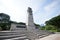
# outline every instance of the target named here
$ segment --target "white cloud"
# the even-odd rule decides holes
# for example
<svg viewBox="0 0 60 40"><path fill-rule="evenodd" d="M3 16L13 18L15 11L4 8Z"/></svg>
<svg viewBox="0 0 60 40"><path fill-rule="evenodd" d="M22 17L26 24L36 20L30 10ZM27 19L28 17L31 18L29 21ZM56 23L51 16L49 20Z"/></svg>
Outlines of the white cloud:
<svg viewBox="0 0 60 40"><path fill-rule="evenodd" d="M55 1L50 4L44 7L44 10L49 13L50 12L54 10L57 5L57 2Z"/></svg>

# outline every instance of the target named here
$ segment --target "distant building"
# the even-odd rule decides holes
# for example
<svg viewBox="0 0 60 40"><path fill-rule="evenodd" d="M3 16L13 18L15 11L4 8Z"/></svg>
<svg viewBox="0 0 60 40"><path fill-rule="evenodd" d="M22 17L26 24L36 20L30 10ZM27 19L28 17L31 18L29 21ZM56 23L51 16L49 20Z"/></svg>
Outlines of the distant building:
<svg viewBox="0 0 60 40"><path fill-rule="evenodd" d="M13 31L18 31L16 30L21 31L25 31L26 29L26 24L21 22L20 23L12 22L11 21L11 26L10 30Z"/></svg>

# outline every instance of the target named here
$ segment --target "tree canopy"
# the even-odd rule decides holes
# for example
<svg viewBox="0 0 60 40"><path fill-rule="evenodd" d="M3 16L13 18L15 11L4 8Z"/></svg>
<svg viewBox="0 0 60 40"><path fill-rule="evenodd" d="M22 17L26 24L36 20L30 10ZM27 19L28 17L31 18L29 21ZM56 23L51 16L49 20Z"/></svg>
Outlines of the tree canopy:
<svg viewBox="0 0 60 40"><path fill-rule="evenodd" d="M2 28L2 30L5 30L9 28L10 22L9 24L10 18L10 16L6 14L2 13L0 13L0 28Z"/></svg>
<svg viewBox="0 0 60 40"><path fill-rule="evenodd" d="M59 15L55 17L54 17L44 23L46 23L46 25L53 25L55 28L60 29L60 15Z"/></svg>

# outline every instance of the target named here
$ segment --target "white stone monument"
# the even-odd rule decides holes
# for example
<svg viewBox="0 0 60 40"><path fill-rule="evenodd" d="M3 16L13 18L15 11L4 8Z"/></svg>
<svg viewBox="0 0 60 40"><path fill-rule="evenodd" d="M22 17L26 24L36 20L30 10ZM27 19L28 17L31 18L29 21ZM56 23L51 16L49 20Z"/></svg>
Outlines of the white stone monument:
<svg viewBox="0 0 60 40"><path fill-rule="evenodd" d="M28 16L27 14L28 18L27 16L27 21L26 26L27 24L27 30L33 31L35 28L33 17L32 10L29 6L27 12Z"/></svg>

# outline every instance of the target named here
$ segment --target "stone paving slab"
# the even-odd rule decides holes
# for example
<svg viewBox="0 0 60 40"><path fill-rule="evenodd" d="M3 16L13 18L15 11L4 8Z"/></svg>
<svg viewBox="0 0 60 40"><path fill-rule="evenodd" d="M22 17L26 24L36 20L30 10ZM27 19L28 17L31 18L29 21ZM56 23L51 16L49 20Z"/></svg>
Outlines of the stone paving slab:
<svg viewBox="0 0 60 40"><path fill-rule="evenodd" d="M37 40L60 40L60 34L53 34L51 35L50 35L46 37L39 39Z"/></svg>

